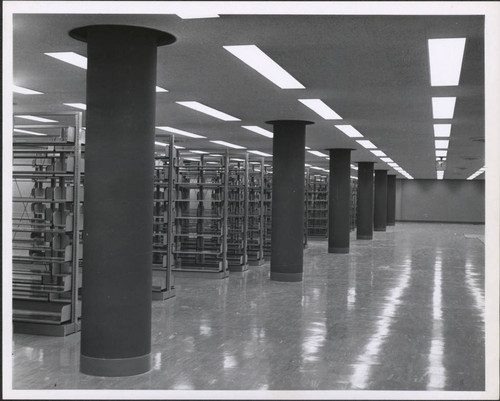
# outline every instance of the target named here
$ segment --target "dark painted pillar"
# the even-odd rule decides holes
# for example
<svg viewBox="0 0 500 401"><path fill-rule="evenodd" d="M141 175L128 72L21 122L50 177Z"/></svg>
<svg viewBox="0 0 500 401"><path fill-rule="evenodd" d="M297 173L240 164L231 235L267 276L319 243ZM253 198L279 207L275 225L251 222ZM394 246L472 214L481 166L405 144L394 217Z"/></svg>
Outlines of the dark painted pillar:
<svg viewBox="0 0 500 401"><path fill-rule="evenodd" d="M375 180L374 203L374 231L386 231L387 221L387 170L375 170Z"/></svg>
<svg viewBox="0 0 500 401"><path fill-rule="evenodd" d="M151 284L154 140L157 46L172 43L176 39L169 34L147 28L111 25L95 25L72 30L70 34L73 38L87 42L88 54L87 87L87 117L85 190L84 260L83 271L81 353L80 369L83 373L100 376L127 376L150 371L151 331Z"/></svg>
<svg viewBox="0 0 500 401"><path fill-rule="evenodd" d="M373 237L373 227L374 217L373 213L374 209L374 162L358 162L358 182L357 205L357 239L362 240L371 240Z"/></svg>
<svg viewBox="0 0 500 401"><path fill-rule="evenodd" d="M302 281L303 274L304 222L304 174L305 152L305 138L306 126L313 122L297 120L280 120L267 122L274 125L273 148L273 176L272 199L272 231L271 254L271 280L280 281Z"/></svg>
<svg viewBox="0 0 500 401"><path fill-rule="evenodd" d="M395 218L396 196L396 175L388 175L387 178L387 226L395 226Z"/></svg>
<svg viewBox="0 0 500 401"><path fill-rule="evenodd" d="M329 192L329 222L328 253L349 253L350 231L350 214L351 192L350 165L351 149L330 149L330 169Z"/></svg>

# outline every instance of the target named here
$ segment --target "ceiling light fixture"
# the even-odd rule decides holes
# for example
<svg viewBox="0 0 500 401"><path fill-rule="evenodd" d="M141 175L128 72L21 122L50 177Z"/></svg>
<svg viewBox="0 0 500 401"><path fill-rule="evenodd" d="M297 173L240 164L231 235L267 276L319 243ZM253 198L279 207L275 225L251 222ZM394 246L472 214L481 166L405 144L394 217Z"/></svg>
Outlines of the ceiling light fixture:
<svg viewBox="0 0 500 401"><path fill-rule="evenodd" d="M485 171L485 166L484 166L477 171L467 178L467 180L471 180L484 173Z"/></svg>
<svg viewBox="0 0 500 401"><path fill-rule="evenodd" d="M341 131L346 135L349 137L353 138L358 137L362 137L364 136L351 125L335 125L335 127Z"/></svg>
<svg viewBox="0 0 500 401"><path fill-rule="evenodd" d="M320 99L298 99L298 101L302 103L309 108L315 112L326 120L338 120L343 118L340 116Z"/></svg>
<svg viewBox="0 0 500 401"><path fill-rule="evenodd" d="M83 69L87 69L87 58L81 55L74 52L52 52L48 53L43 53L46 55L59 60L75 66Z"/></svg>
<svg viewBox="0 0 500 401"><path fill-rule="evenodd" d="M15 85L13 87L13 92L26 95L34 95L43 94L43 92L41 92L26 88Z"/></svg>
<svg viewBox="0 0 500 401"><path fill-rule="evenodd" d="M432 101L433 117L435 119L452 119L454 114L454 110L456 102L456 97L432 97Z"/></svg>
<svg viewBox="0 0 500 401"><path fill-rule="evenodd" d="M393 160L391 158L387 157L382 157L381 160L387 163L393 162Z"/></svg>
<svg viewBox="0 0 500 401"><path fill-rule="evenodd" d="M191 153L202 154L208 154L209 152L197 150L190 150Z"/></svg>
<svg viewBox="0 0 500 401"><path fill-rule="evenodd" d="M320 157L328 157L328 155L321 152L312 150L308 150L307 152L317 156Z"/></svg>
<svg viewBox="0 0 500 401"><path fill-rule="evenodd" d="M429 39L428 43L430 67L431 86L457 86L459 83L461 69L465 46L466 38L445 38L441 39Z"/></svg>
<svg viewBox="0 0 500 401"><path fill-rule="evenodd" d="M176 101L176 103L181 105L211 116L220 119L224 121L242 121L237 118L210 107L195 101Z"/></svg>
<svg viewBox="0 0 500 401"><path fill-rule="evenodd" d="M444 172L443 170L439 170L435 173L437 174L437 178L438 180L442 180L444 177Z"/></svg>
<svg viewBox="0 0 500 401"><path fill-rule="evenodd" d="M80 103L65 103L63 104L74 108L75 108L83 110L86 110L86 104Z"/></svg>
<svg viewBox="0 0 500 401"><path fill-rule="evenodd" d="M41 122L47 122L45 123L54 122L58 122L58 121L46 118L36 116L26 115L15 115L16 118L20 118L34 121Z"/></svg>
<svg viewBox="0 0 500 401"><path fill-rule="evenodd" d="M358 143L367 149L376 149L376 147L371 141L367 140L357 140Z"/></svg>
<svg viewBox="0 0 500 401"><path fill-rule="evenodd" d="M437 137L450 137L451 129L451 124L435 124L433 125L434 129L434 136Z"/></svg>
<svg viewBox="0 0 500 401"><path fill-rule="evenodd" d="M238 149L246 149L245 147L238 145L234 144L219 140L213 140L209 142L211 142L214 143L228 147Z"/></svg>
<svg viewBox="0 0 500 401"><path fill-rule="evenodd" d="M42 136L47 136L47 134L43 134L43 133L36 132L20 129L14 128L13 130L14 132L23 133L31 135Z"/></svg>
<svg viewBox="0 0 500 401"><path fill-rule="evenodd" d="M435 148L438 149L448 149L449 144L449 140L435 140Z"/></svg>
<svg viewBox="0 0 500 401"><path fill-rule="evenodd" d="M260 127L256 126L242 126L242 128L243 128L258 134L269 138L273 138L273 133Z"/></svg>
<svg viewBox="0 0 500 401"><path fill-rule="evenodd" d="M223 48L238 58L282 89L303 89L305 87L255 45L242 45L240 46L223 46Z"/></svg>
<svg viewBox="0 0 500 401"><path fill-rule="evenodd" d="M387 156L383 151L379 150L371 150L371 154L372 152L375 156L379 157L382 157Z"/></svg>
<svg viewBox="0 0 500 401"><path fill-rule="evenodd" d="M156 126L156 128L161 130L173 133L180 135L189 137L194 138L205 138L207 137L203 136L189 132L178 129L172 127L166 126Z"/></svg>
<svg viewBox="0 0 500 401"><path fill-rule="evenodd" d="M247 152L262 156L267 157L271 157L274 155L266 153L260 151L254 150L248 150Z"/></svg>
<svg viewBox="0 0 500 401"><path fill-rule="evenodd" d="M155 141L155 145L162 146L167 146L167 144L162 142Z"/></svg>
<svg viewBox="0 0 500 401"><path fill-rule="evenodd" d="M176 15L182 19L193 19L212 18L217 18L221 17L217 14L213 13L204 12L201 10L195 10L193 11L187 10L181 13L177 13Z"/></svg>
<svg viewBox="0 0 500 401"><path fill-rule="evenodd" d="M168 92L168 90L158 86L156 86L155 89L157 93L164 92Z"/></svg>
<svg viewBox="0 0 500 401"><path fill-rule="evenodd" d="M435 152L435 156L438 157L447 157L447 150L436 150Z"/></svg>

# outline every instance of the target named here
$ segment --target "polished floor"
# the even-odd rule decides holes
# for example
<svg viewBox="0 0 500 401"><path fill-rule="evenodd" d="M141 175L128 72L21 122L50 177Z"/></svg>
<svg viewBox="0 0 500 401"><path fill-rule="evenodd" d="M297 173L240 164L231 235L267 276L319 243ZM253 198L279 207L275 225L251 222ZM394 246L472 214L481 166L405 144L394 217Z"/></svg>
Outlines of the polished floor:
<svg viewBox="0 0 500 401"><path fill-rule="evenodd" d="M431 390L483 391L485 387L484 274L484 225L398 223L386 232L375 232L373 241L356 241L353 232L350 255L328 254L326 241L310 241L304 256L304 281L300 283L270 282L269 263L242 273L231 273L227 280L179 279L176 284L177 297L153 304L152 353L152 369L149 373L125 378L93 377L79 373L79 333L63 338L15 334L13 338L13 389L124 389L207 390Z"/></svg>

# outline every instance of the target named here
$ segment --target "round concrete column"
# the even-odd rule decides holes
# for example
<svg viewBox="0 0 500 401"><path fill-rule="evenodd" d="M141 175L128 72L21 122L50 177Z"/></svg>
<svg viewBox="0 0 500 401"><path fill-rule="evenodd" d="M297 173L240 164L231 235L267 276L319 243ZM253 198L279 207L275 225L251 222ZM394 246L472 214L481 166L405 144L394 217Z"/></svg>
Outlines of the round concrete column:
<svg viewBox="0 0 500 401"><path fill-rule="evenodd" d="M351 193L350 170L351 149L330 149L330 169L329 192L329 220L328 253L349 253L350 235L350 213Z"/></svg>
<svg viewBox="0 0 500 401"><path fill-rule="evenodd" d="M358 240L370 240L373 238L374 204L374 162L358 162L358 191L357 196L357 219L356 223L357 227L357 231L356 235Z"/></svg>
<svg viewBox="0 0 500 401"><path fill-rule="evenodd" d="M396 196L396 175L388 175L387 178L387 226L395 226L395 218Z"/></svg>
<svg viewBox="0 0 500 401"><path fill-rule="evenodd" d="M151 290L153 181L157 46L175 42L174 36L156 30L138 27L115 25L95 25L74 29L69 33L73 38L87 42L88 54L87 87L87 123L86 146L84 248L81 349L80 369L82 373L100 376L128 376L150 371L151 329Z"/></svg>
<svg viewBox="0 0 500 401"><path fill-rule="evenodd" d="M387 170L375 170L375 180L374 203L374 231L386 231L387 221Z"/></svg>
<svg viewBox="0 0 500 401"><path fill-rule="evenodd" d="M302 281L303 275L304 215L304 186L305 138L306 126L313 122L297 120L279 120L267 122L274 126L273 147L273 176L272 199L272 231L271 254L271 280L293 282Z"/></svg>

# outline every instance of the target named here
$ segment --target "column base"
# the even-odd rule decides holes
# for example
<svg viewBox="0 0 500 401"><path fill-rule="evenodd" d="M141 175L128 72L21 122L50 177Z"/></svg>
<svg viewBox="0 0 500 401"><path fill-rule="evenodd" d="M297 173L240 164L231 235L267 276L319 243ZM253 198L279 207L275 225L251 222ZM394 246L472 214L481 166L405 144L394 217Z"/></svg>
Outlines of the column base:
<svg viewBox="0 0 500 401"><path fill-rule="evenodd" d="M386 231L386 227L382 227L384 228L375 228L372 230L380 232L384 232Z"/></svg>
<svg viewBox="0 0 500 401"><path fill-rule="evenodd" d="M329 246L328 251L328 253L340 253L344 254L349 253L350 248L330 248Z"/></svg>
<svg viewBox="0 0 500 401"><path fill-rule="evenodd" d="M373 238L373 236L371 235L357 235L356 239L359 240L372 240Z"/></svg>
<svg viewBox="0 0 500 401"><path fill-rule="evenodd" d="M303 273L285 273L273 272L271 271L270 279L273 281L292 282L299 282L303 280Z"/></svg>
<svg viewBox="0 0 500 401"><path fill-rule="evenodd" d="M84 355L80 355L80 372L85 374L94 376L117 377L138 375L147 372L151 370L151 358L150 354L129 358L123 358L109 359L88 357Z"/></svg>

